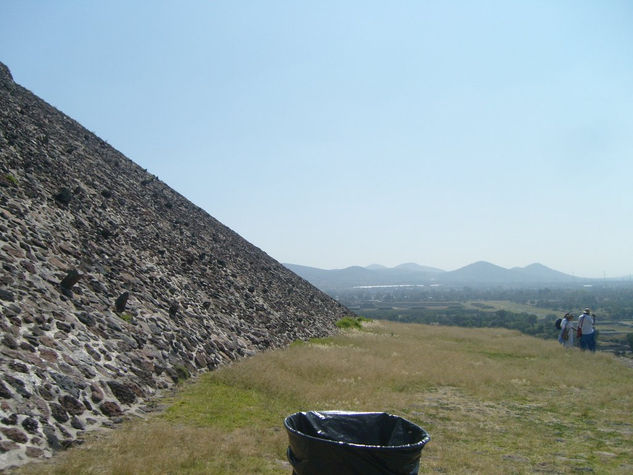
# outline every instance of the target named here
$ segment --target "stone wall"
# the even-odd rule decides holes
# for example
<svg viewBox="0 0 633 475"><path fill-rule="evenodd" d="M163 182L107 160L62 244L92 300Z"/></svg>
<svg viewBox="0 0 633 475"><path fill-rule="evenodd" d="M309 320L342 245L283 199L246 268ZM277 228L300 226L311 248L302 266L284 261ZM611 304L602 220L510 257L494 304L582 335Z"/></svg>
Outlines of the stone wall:
<svg viewBox="0 0 633 475"><path fill-rule="evenodd" d="M148 398L192 373L207 370L265 349L283 346L294 340L328 335L336 330L334 323L349 311L265 254L84 128L13 81L8 67L0 65L0 469L50 455L55 451L80 442L83 432L114 424L125 414L142 413Z"/></svg>

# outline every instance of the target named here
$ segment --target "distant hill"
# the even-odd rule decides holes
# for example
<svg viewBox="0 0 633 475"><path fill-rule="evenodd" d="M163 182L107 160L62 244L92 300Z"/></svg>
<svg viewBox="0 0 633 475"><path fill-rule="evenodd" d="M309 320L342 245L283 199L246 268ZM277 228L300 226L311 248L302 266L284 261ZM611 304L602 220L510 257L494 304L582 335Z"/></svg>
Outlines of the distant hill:
<svg viewBox="0 0 633 475"><path fill-rule="evenodd" d="M422 266L418 264L414 263L405 263L397 266L393 268L393 270L406 271L414 272L437 273L441 273L446 271L440 269L428 266Z"/></svg>
<svg viewBox="0 0 633 475"><path fill-rule="evenodd" d="M366 267L353 266L342 269L327 270L287 263L285 266L320 289L325 290L332 290L362 286L417 285L423 285L433 281L439 275L445 273L445 271L431 267L422 266L410 263L390 268L376 264Z"/></svg>
<svg viewBox="0 0 633 475"><path fill-rule="evenodd" d="M442 285L497 286L501 285L516 286L540 284L545 285L557 285L570 284L580 281L576 277L554 270L538 263L531 264L525 267L516 267L509 269L484 261L479 261L453 271L445 271L437 268L410 263L403 264L390 268L376 264L365 267L354 266L343 269L328 270L291 264L283 264L288 268L320 289L328 291L365 286L416 285Z"/></svg>
<svg viewBox="0 0 633 475"><path fill-rule="evenodd" d="M516 280L512 277L514 276L513 271L504 268L484 261L479 261L448 273L450 282L501 282L509 280L507 279Z"/></svg>
<svg viewBox="0 0 633 475"><path fill-rule="evenodd" d="M561 272L552 269L538 263L534 263L523 268L516 267L511 269L511 270L539 281L548 281L552 282L559 281L567 281L572 280L576 282L577 278Z"/></svg>
<svg viewBox="0 0 633 475"><path fill-rule="evenodd" d="M445 274L446 283L492 284L524 284L541 283L545 284L558 283L570 283L578 280L577 278L549 268L541 264L536 263L522 268L516 267L509 269L504 268L485 261L480 261Z"/></svg>
<svg viewBox="0 0 633 475"><path fill-rule="evenodd" d="M330 289L344 288L365 285L373 285L377 278L380 280L377 276L383 272L383 269L369 269L358 266L354 266L343 269L326 270L317 268L292 264L284 264L287 268L306 280L319 289Z"/></svg>
<svg viewBox="0 0 633 475"><path fill-rule="evenodd" d="M368 266L366 266L366 269L372 270L376 270L387 269L387 267L383 265L377 264L372 264Z"/></svg>

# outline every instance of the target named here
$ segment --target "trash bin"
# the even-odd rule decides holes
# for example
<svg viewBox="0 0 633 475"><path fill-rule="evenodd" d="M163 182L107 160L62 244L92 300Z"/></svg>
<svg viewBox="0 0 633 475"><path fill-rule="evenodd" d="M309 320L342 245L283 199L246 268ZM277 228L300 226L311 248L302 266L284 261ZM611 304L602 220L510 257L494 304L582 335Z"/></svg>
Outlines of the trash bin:
<svg viewBox="0 0 633 475"><path fill-rule="evenodd" d="M403 418L383 412L308 411L292 414L285 419L284 423L289 439L287 455L296 475L391 475L395 474L410 475L418 473L422 449L431 438L422 428Z"/></svg>

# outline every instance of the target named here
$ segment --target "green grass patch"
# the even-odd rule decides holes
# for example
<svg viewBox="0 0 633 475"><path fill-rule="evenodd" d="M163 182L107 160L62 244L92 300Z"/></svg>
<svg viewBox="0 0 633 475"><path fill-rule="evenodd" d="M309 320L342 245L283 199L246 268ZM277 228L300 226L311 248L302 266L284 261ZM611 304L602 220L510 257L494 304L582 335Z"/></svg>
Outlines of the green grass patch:
<svg viewBox="0 0 633 475"><path fill-rule="evenodd" d="M178 377L178 381L183 381L188 379L192 376L191 375L189 371L185 366L181 364L178 364L174 366L174 370L175 370Z"/></svg>
<svg viewBox="0 0 633 475"><path fill-rule="evenodd" d="M126 312L124 312L120 314L117 314L119 318L120 318L128 323L131 323L133 316L130 314Z"/></svg>
<svg viewBox="0 0 633 475"><path fill-rule="evenodd" d="M163 415L164 419L170 422L199 427L214 427L226 430L265 425L277 425L279 416L274 410L274 403L271 407L269 398L260 391L253 389L244 389L215 380L212 374L205 374L194 384L187 387L173 402Z"/></svg>
<svg viewBox="0 0 633 475"><path fill-rule="evenodd" d="M370 321L369 319L362 317L347 316L340 319L336 322L336 326L341 329L362 329L362 323Z"/></svg>
<svg viewBox="0 0 633 475"><path fill-rule="evenodd" d="M14 186L19 186L19 184L17 178L11 174L5 174L5 179L9 182Z"/></svg>

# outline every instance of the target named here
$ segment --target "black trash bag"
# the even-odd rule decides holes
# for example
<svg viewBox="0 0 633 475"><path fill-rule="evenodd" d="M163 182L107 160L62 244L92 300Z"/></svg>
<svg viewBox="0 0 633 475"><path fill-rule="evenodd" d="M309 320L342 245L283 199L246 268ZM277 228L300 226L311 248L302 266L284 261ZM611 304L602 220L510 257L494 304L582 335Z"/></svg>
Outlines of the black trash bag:
<svg viewBox="0 0 633 475"><path fill-rule="evenodd" d="M288 459L297 475L391 475L396 474L413 475L418 473L422 448L430 441L429 435L420 427L400 417L386 413L374 413L331 411L297 412L287 417L284 422L289 438Z"/></svg>

